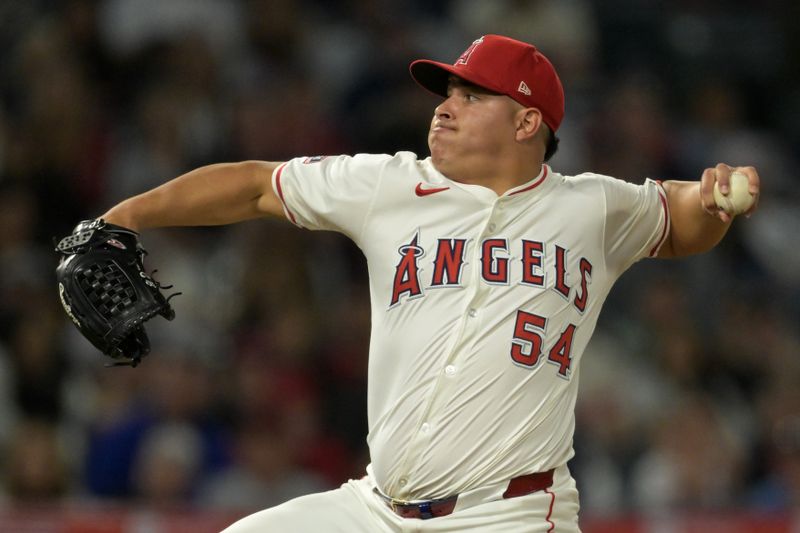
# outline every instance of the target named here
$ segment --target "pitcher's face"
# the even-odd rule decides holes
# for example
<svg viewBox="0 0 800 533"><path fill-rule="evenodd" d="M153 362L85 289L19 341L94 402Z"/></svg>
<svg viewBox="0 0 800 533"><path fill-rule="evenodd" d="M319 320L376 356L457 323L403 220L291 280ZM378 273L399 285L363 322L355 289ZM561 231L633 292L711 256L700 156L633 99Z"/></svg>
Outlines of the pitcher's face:
<svg viewBox="0 0 800 533"><path fill-rule="evenodd" d="M447 177L456 181L462 181L465 176L473 175L477 169L488 168L497 157L506 152L508 143L515 143L516 126L515 119L517 113L522 107L507 96L494 93L463 81L452 76L448 88L448 96L435 109L429 133L428 140L432 161L436 169Z"/></svg>

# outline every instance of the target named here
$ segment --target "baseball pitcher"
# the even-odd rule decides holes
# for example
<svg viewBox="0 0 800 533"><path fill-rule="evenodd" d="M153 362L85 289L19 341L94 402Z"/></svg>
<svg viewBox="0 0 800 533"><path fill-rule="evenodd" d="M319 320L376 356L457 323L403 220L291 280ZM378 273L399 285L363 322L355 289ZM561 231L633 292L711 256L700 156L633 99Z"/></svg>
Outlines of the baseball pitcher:
<svg viewBox="0 0 800 533"><path fill-rule="evenodd" d="M746 175L751 214L760 191L756 169L716 164L693 182L647 180L642 186L592 172L568 177L546 164L557 148L557 132L564 116L564 91L552 63L534 46L502 36L486 35L474 41L453 64L418 59L409 69L416 83L443 98L433 111L428 138L430 156L423 159L412 153L298 157L281 163L253 161L205 166L116 205L100 218L105 224L135 232L156 227L228 224L270 215L283 217L302 229L339 231L354 241L366 256L369 270L372 322L368 372L368 442L371 459L364 476L329 492L305 496L243 518L225 531L230 533L261 532L567 532L578 532L579 493L566 465L573 454L574 409L583 354L610 289L623 272L640 259L685 256L709 250L722 239L734 218L714 201L714 186L726 196L733 173Z"/></svg>

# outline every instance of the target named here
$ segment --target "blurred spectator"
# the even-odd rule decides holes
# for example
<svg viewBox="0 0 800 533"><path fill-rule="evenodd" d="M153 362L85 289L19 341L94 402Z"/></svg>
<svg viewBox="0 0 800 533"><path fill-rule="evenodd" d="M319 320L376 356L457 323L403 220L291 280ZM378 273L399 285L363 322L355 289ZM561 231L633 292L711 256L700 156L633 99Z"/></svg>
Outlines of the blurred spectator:
<svg viewBox="0 0 800 533"><path fill-rule="evenodd" d="M211 368L203 360L181 352L179 347L173 347L172 351L161 350L158 358L152 357L134 382L126 382L126 376L112 377L107 383L111 398L98 397L105 410L97 414L89 431L89 439L85 454L85 472L87 488L91 494L100 497L126 498L138 493L145 498L150 491L177 491L184 480L181 476L197 471L197 476L209 475L229 461L228 435L213 408ZM190 464L175 464L169 467L176 470L174 477L162 480L152 478L150 468L159 463L174 461L171 452L184 440L192 446L186 450L187 459L194 457ZM175 425L182 427L181 431L159 431L162 427L171 428ZM187 499L188 493L173 492L172 497Z"/></svg>
<svg viewBox="0 0 800 533"><path fill-rule="evenodd" d="M632 489L637 507L648 513L660 514L671 510L716 509L723 508L732 502L739 490L744 458L736 440L715 413L709 399L699 395L691 396L662 418L653 421L652 429L651 448L646 451L634 467Z"/></svg>
<svg viewBox="0 0 800 533"><path fill-rule="evenodd" d="M0 264L2 275L0 279L0 338L8 343L12 328L18 316L27 312L34 314L39 311L39 305L49 303L51 298L49 293L40 300L34 299L34 294L42 290L45 285L50 290L51 262L44 244L40 239L41 219L37 197L34 191L25 184L11 181L0 181Z"/></svg>
<svg viewBox="0 0 800 533"><path fill-rule="evenodd" d="M332 488L329 484L313 471L300 467L297 463L297 453L293 436L280 427L253 423L243 425L235 431L234 462L227 468L209 479L200 489L199 503L210 508L227 508L252 511L275 505L295 497Z"/></svg>
<svg viewBox="0 0 800 533"><path fill-rule="evenodd" d="M61 327L60 315L53 314L53 309L42 306L42 310L47 310L46 314L33 315L27 313L19 317L13 329L10 345L10 354L15 378L14 382L15 398L19 411L26 416L42 418L56 423L63 414L62 406L63 384L67 376L67 365L66 356L58 344L57 328Z"/></svg>
<svg viewBox="0 0 800 533"><path fill-rule="evenodd" d="M60 333L64 326L63 315L54 292L50 269L54 265L39 238L40 211L35 193L23 184L14 182L0 183L0 271L0 346L5 346L7 359L3 362L10 372L4 379L14 400L17 412L26 417L38 417L57 422L63 414L61 403L63 390L62 386L68 371L67 356L60 342Z"/></svg>
<svg viewBox="0 0 800 533"><path fill-rule="evenodd" d="M800 508L800 393L796 386L796 380L778 379L762 397L760 413L764 431L762 445L758 449L761 465L765 470L748 495L748 503L760 510L777 511L794 511Z"/></svg>
<svg viewBox="0 0 800 533"><path fill-rule="evenodd" d="M189 502L202 476L201 468L203 450L202 438L196 429L186 423L172 422L164 422L155 425L147 430L134 459L132 476L135 494L137 498L153 506L169 506Z"/></svg>
<svg viewBox="0 0 800 533"><path fill-rule="evenodd" d="M64 18L46 17L35 23L14 49L11 65L12 72L6 90L15 104L10 110L10 119L15 134L9 137L8 155L5 171L9 177L24 181L35 191L40 206L39 215L45 228L60 227L59 216L75 219L87 210L95 208L103 193L103 174L107 163L109 139L103 99L86 73L87 67L71 43Z"/></svg>
<svg viewBox="0 0 800 533"><path fill-rule="evenodd" d="M32 418L27 418L19 422L5 450L3 464L3 480L2 487L6 496L11 502L22 503L38 503L60 499L69 495L71 487L71 474L63 443L56 426L49 422Z"/></svg>
<svg viewBox="0 0 800 533"><path fill-rule="evenodd" d="M98 23L105 44L115 55L126 56L135 54L153 43L182 39L187 35L200 35L214 49L226 51L236 46L239 39L242 21L241 2L230 2L221 0L108 0L100 3L101 7Z"/></svg>

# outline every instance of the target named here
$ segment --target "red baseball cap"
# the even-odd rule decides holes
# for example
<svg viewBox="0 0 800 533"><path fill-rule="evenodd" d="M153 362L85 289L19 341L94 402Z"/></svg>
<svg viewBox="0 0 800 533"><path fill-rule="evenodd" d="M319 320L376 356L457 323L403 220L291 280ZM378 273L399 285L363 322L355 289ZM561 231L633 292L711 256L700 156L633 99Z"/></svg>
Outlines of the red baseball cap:
<svg viewBox="0 0 800 533"><path fill-rule="evenodd" d="M491 91L506 95L526 107L537 107L541 112L545 123L554 133L561 124L564 114L564 96L562 84L551 62L533 45L499 35L485 35L474 41L452 65L424 59L413 61L409 68L412 78L425 89L442 96L447 96L448 79L451 74Z"/></svg>

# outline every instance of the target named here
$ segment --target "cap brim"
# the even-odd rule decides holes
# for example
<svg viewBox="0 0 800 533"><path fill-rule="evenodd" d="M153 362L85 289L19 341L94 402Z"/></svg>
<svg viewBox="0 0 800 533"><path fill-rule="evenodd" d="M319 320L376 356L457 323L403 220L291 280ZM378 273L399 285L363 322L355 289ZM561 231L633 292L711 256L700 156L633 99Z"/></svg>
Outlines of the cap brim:
<svg viewBox="0 0 800 533"><path fill-rule="evenodd" d="M422 59L411 62L409 70L412 77L420 86L435 94L446 97L449 83L450 75L455 76L468 82L498 94L506 94L496 84L465 68L457 68L453 65L429 60Z"/></svg>
<svg viewBox="0 0 800 533"><path fill-rule="evenodd" d="M421 59L412 62L409 67L410 74L417 84L437 95L443 96L447 96L447 88L450 74L455 75L455 69L450 65L434 61Z"/></svg>

